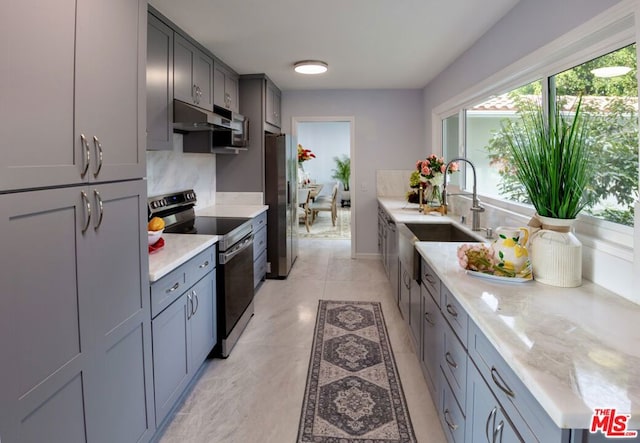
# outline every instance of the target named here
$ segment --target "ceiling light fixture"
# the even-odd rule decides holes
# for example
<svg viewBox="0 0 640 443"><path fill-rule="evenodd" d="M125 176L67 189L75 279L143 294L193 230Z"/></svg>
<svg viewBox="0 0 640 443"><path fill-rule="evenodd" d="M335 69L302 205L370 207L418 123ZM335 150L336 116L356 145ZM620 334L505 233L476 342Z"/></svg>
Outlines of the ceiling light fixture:
<svg viewBox="0 0 640 443"><path fill-rule="evenodd" d="M606 67L597 68L590 71L594 76L602 78L609 78L621 76L626 74L632 70L632 68L624 66L610 66Z"/></svg>
<svg viewBox="0 0 640 443"><path fill-rule="evenodd" d="M294 69L297 73L306 74L318 74L325 73L328 69L328 64L325 62L317 60L305 60L294 63Z"/></svg>

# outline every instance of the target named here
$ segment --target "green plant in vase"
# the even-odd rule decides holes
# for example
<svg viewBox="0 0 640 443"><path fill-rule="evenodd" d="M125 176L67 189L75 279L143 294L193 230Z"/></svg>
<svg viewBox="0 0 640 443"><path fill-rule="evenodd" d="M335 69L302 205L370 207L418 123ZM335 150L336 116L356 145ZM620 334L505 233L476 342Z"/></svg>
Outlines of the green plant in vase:
<svg viewBox="0 0 640 443"><path fill-rule="evenodd" d="M513 157L516 176L525 188L529 198L536 210L536 214L529 224L535 229L543 228L531 236L531 260L534 278L544 283L565 287L579 286L581 282L581 244L571 231L574 220L587 203L587 191L594 169L587 116L581 110L582 99L578 99L572 116L563 114L559 103L547 119L542 107L533 105L521 113L520 126L510 121L504 128L510 152Z"/></svg>

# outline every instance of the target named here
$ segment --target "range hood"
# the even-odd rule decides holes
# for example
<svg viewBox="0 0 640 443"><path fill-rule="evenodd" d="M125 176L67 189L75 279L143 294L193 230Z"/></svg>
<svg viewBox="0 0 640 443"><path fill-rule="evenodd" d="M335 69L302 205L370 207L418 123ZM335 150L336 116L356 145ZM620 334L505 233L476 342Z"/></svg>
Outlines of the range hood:
<svg viewBox="0 0 640 443"><path fill-rule="evenodd" d="M175 99L173 103L174 109L174 122L173 127L174 131L179 132L214 131L229 131L233 130L232 125L232 115L226 116L225 113L232 114L223 108L213 107L217 112L211 112L183 102Z"/></svg>

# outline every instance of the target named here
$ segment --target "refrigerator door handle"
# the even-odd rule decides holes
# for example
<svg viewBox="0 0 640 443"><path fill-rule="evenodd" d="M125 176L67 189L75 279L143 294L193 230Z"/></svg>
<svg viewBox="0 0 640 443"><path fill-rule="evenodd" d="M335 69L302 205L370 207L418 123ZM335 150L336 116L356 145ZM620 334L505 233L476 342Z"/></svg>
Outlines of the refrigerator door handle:
<svg viewBox="0 0 640 443"><path fill-rule="evenodd" d="M288 179L287 184L287 189L286 187L287 197L287 205L290 205L291 203L291 193L290 186L290 182Z"/></svg>

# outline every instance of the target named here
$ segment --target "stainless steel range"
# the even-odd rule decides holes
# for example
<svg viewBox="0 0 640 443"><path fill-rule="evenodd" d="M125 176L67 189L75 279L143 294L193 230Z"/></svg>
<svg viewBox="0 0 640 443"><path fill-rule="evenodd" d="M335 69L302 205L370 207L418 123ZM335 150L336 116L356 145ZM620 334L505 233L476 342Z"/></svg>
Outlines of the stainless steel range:
<svg viewBox="0 0 640 443"><path fill-rule="evenodd" d="M194 190L187 190L148 198L148 208L149 218L156 216L163 218L165 222L165 233L219 235L216 281L217 279L217 319L218 343L214 349L214 354L226 358L242 333L254 312L253 298L254 294L253 279L253 236L251 218L235 218L200 216L195 215L194 207L197 201Z"/></svg>

